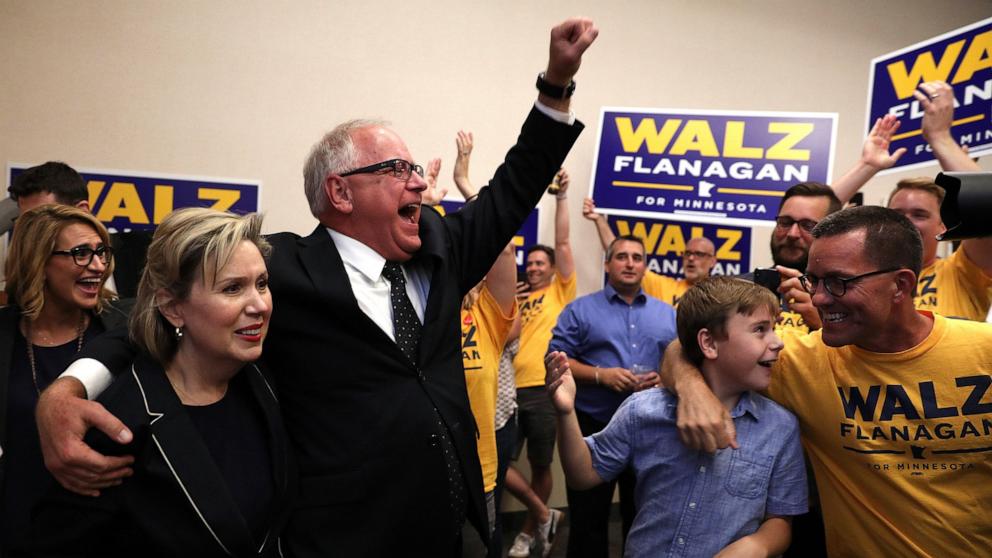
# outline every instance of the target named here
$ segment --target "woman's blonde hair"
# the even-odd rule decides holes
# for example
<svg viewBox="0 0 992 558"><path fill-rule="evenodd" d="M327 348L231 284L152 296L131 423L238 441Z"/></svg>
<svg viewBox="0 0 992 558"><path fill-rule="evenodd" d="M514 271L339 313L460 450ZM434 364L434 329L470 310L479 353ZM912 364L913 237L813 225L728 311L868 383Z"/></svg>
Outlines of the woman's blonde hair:
<svg viewBox="0 0 992 558"><path fill-rule="evenodd" d="M99 236L104 246L109 248L111 244L108 232L102 223L89 213L73 206L50 204L37 207L20 215L16 221L5 265L6 291L10 302L18 305L24 317L30 320L37 318L45 304L46 265L54 250L60 234L68 226L76 223L90 226ZM105 303L116 298L116 294L102 284L96 307L96 313L101 312ZM103 276L104 281L111 276L114 267L113 258L109 258Z"/></svg>
<svg viewBox="0 0 992 558"><path fill-rule="evenodd" d="M186 300L197 278L208 286L215 281L218 273L224 268L242 241L248 241L255 245L266 260L272 248L261 235L262 216L258 214L238 215L205 208L186 208L169 213L157 228L148 249L146 264L138 285L136 302L129 321L129 329L131 340L162 364L170 362L178 347L173 327L159 311L158 291L166 290L178 301Z"/></svg>

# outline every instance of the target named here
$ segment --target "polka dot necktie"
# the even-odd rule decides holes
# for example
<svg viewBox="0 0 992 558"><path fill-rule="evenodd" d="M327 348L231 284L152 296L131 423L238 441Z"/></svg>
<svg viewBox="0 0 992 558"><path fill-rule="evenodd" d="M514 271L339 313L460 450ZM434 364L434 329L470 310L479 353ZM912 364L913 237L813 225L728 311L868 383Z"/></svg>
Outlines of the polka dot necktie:
<svg viewBox="0 0 992 558"><path fill-rule="evenodd" d="M417 351L422 329L422 325L406 292L406 282L401 265L395 262L386 262L382 274L390 283L390 297L393 314L394 338L401 351L412 363L417 364ZM466 512L466 489L450 434L435 406L434 408L436 433L431 435L431 444L441 450L447 472L450 502L455 523L454 528L456 533L460 533Z"/></svg>

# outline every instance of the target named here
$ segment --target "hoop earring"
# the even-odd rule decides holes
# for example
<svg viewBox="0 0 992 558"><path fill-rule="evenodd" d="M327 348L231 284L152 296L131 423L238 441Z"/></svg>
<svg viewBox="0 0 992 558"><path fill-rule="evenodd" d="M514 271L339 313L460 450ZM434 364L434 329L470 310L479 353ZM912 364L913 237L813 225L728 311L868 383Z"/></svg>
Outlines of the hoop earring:
<svg viewBox="0 0 992 558"><path fill-rule="evenodd" d="M184 334L183 330L181 326L176 326L175 329L175 337L177 341L181 340Z"/></svg>

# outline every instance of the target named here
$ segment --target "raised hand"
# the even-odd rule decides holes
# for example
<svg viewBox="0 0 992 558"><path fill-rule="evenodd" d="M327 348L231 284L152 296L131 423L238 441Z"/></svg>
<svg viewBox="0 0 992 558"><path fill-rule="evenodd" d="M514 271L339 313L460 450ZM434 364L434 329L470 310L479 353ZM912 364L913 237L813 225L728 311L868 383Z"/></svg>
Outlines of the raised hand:
<svg viewBox="0 0 992 558"><path fill-rule="evenodd" d="M447 188L438 188L437 181L441 166L441 158L435 158L430 160L425 171L425 180L427 183L427 187L422 193L422 204L427 205L438 205L442 201L448 190Z"/></svg>
<svg viewBox="0 0 992 558"><path fill-rule="evenodd" d="M598 30L591 19L587 18L578 17L568 19L552 29L551 34L549 52L549 60L545 79L552 84L565 86L570 82L580 67L583 54L594 41L598 35Z"/></svg>
<svg viewBox="0 0 992 558"><path fill-rule="evenodd" d="M571 413L574 409L576 385L572 375L566 354L559 351L554 351L545 356L546 380L546 387L548 395L557 412L562 415Z"/></svg>
<svg viewBox="0 0 992 558"><path fill-rule="evenodd" d="M901 123L895 115L887 115L876 120L864 143L862 154L862 161L877 170L891 168L905 152L907 148L900 148L890 154L889 150L892 137L899 128Z"/></svg>

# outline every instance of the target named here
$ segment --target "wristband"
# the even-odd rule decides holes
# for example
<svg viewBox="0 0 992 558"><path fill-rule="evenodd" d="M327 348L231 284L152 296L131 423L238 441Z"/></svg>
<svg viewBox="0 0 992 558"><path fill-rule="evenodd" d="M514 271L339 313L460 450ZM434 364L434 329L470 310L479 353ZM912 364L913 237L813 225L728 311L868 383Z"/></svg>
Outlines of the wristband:
<svg viewBox="0 0 992 558"><path fill-rule="evenodd" d="M576 85L575 80L570 80L568 85L564 86L555 85L545 80L545 72L541 72L537 77L536 86L540 93L555 99L568 99L573 95Z"/></svg>

